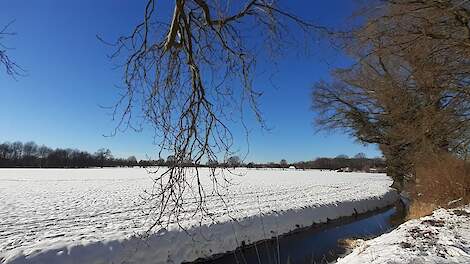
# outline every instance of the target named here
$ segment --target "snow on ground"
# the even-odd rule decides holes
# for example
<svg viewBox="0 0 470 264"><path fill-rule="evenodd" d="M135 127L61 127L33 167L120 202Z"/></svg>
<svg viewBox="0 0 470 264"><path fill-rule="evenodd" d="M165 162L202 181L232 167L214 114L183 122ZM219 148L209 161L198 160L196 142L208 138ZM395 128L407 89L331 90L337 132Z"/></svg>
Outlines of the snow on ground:
<svg viewBox="0 0 470 264"><path fill-rule="evenodd" d="M386 264L384 263L403 264L446 263L470 263L470 205L463 208L451 210L440 209L435 211L432 215L418 219L409 221L401 225L396 229L388 233L366 242L360 241L360 245L344 258L338 260L337 264Z"/></svg>
<svg viewBox="0 0 470 264"><path fill-rule="evenodd" d="M300 227L362 212L389 205L397 199L397 195L389 188L391 181L385 174L343 173L313 170L302 171L288 170L236 170L245 176L228 176L234 179L226 198L236 223L223 214L225 207L216 199L208 204L216 215L219 224L205 223L196 227L194 219L185 219L182 224L191 234L184 233L177 227L159 230L144 240L136 235L143 231L144 212L140 195L152 186L151 176L142 168L127 169L0 169L0 262L7 263L151 263L178 263L233 250L244 241L248 243L272 237ZM210 185L208 181L202 184Z"/></svg>

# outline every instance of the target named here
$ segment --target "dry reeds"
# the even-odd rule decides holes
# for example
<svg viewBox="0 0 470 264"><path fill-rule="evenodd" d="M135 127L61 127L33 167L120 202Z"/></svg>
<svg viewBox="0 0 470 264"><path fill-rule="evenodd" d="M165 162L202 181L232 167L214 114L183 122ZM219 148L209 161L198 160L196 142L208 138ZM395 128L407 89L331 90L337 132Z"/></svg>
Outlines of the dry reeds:
<svg viewBox="0 0 470 264"><path fill-rule="evenodd" d="M416 163L415 172L415 178L413 184L407 187L410 193L413 201L409 209L408 218L411 219L420 217L431 214L434 209L441 207L446 208L458 206L470 202L470 163L447 153L445 154L429 154L426 156L422 155Z"/></svg>

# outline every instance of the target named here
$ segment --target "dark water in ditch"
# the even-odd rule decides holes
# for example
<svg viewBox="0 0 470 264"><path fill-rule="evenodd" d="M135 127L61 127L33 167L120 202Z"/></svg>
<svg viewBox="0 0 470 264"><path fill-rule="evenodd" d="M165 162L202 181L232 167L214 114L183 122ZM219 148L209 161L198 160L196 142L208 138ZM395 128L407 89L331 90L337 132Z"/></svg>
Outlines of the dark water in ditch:
<svg viewBox="0 0 470 264"><path fill-rule="evenodd" d="M339 255L344 253L345 251L338 241L342 239L351 238L369 238L374 237L389 231L394 228L391 218L396 217L397 211L394 207L372 213L368 213L354 217L331 221L329 223L307 228L274 238L241 247L234 251L205 259L198 260L194 263L217 264L259 264L312 263L328 263L335 260Z"/></svg>

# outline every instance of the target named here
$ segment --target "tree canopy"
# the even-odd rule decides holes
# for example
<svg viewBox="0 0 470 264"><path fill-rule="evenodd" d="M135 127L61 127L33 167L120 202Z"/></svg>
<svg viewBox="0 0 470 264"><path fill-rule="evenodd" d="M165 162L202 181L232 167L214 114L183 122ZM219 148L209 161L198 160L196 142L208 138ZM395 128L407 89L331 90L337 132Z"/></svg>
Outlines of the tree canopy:
<svg viewBox="0 0 470 264"><path fill-rule="evenodd" d="M334 69L332 82L317 82L313 91L313 108L318 114L316 124L327 129L339 129L352 135L361 142L378 144L386 158L390 175L394 177L397 187L402 186L406 177L413 175L416 159L431 152L448 152L460 155L467 152L470 141L470 100L469 87L470 27L469 23L470 3L466 1L440 0L422 1L401 0L397 1L382 1L367 8L361 15L367 19L363 25L342 36L345 50L355 62L351 67Z"/></svg>

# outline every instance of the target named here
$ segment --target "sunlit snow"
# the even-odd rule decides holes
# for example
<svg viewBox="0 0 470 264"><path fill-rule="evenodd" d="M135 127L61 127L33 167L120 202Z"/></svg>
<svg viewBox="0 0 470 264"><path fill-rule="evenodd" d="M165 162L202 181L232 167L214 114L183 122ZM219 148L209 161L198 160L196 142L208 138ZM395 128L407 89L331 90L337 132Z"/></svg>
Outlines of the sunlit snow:
<svg viewBox="0 0 470 264"><path fill-rule="evenodd" d="M236 223L224 214L226 207L217 198L208 204L217 217L218 224L203 223L201 227L196 219L185 219L182 223L193 237L175 227L160 230L143 242L135 236L145 229L142 224L148 219L144 214L140 196L145 189L152 189L152 175L142 168L116 169L0 169L0 259L7 263L162 263L170 261L177 263L232 250L243 241L248 243L291 231L295 228L367 211L393 203L398 196L389 188L391 180L383 174L357 173L344 173L314 170L257 170L239 169L235 172L244 176L228 176L234 181L225 197L232 216L240 221ZM205 186L211 186L208 177L203 177ZM204 169L201 174L209 174Z"/></svg>

